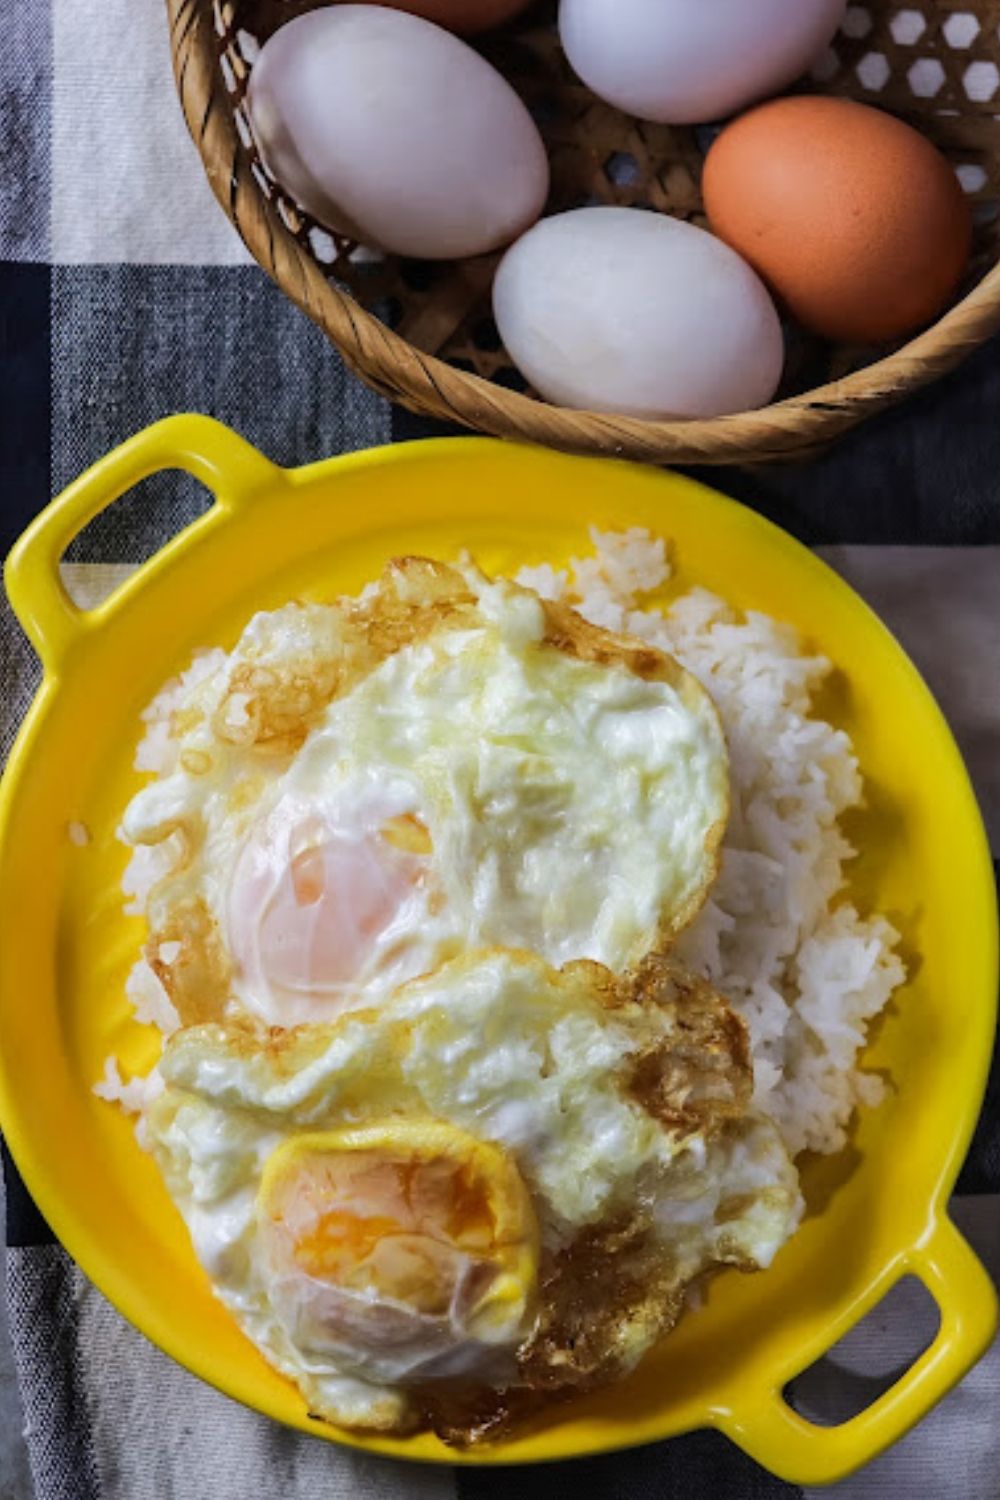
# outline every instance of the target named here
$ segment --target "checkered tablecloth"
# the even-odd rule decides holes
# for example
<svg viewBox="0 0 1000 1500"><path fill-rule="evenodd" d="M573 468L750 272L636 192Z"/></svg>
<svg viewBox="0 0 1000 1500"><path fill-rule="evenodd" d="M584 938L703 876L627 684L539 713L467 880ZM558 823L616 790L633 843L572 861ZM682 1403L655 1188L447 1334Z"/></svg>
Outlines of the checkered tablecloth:
<svg viewBox="0 0 1000 1500"><path fill-rule="evenodd" d="M4 549L36 511L88 463L153 419L179 409L206 411L228 422L283 465L429 433L431 426L392 408L353 380L318 332L257 270L211 197L173 97L163 0L2 0L0 7L0 370L0 526ZM125 1324L56 1244L7 1161L8 1309L37 1500L242 1500L246 1497L497 1500L513 1491L524 1499L636 1500L679 1496L717 1500L768 1500L801 1492L770 1477L714 1433L604 1459L518 1473L416 1469L363 1458L275 1426L198 1383ZM881 612L919 663L949 714L974 774L995 848L1000 847L1000 346L982 350L954 377L844 441L825 458L808 466L705 476L816 546ZM994 1500L1000 1497L1000 1348L897 1449L836 1490L846 1500L912 1496ZM905 1286L801 1386L802 1402L835 1415L903 1367L934 1327L925 1299ZM74 589L100 591L110 569L138 562L196 514L203 501L196 484L161 475L140 487L77 540L68 567ZM953 1206L956 1219L1000 1276L1000 1082L995 1067L990 1097ZM32 655L6 609L0 619L0 751L6 751L37 681Z"/></svg>

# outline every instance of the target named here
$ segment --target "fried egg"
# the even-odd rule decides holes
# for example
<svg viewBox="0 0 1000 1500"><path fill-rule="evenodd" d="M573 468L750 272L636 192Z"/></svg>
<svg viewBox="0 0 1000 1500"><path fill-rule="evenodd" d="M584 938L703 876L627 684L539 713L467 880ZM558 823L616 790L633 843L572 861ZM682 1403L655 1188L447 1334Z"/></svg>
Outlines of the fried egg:
<svg viewBox="0 0 1000 1500"><path fill-rule="evenodd" d="M455 568L413 557L397 562L361 597L328 605L296 604L253 618L233 652L206 657L152 712L145 761L158 771L124 813L121 834L136 852L125 882L149 920L148 970L133 988L161 987L167 1014L189 1025L242 1012L282 1027L329 1020L351 1005L365 1004L474 947L530 948L555 966L587 958L621 974L693 920L715 875L729 797L726 746L715 708L705 690L667 654L587 624L570 609L503 580L491 581L470 564Z"/></svg>
<svg viewBox="0 0 1000 1500"><path fill-rule="evenodd" d="M716 1266L766 1267L802 1213L796 1173L771 1122L748 1111L752 1075L745 1027L719 996L663 959L650 959L625 978L587 960L556 970L530 953L487 949L464 956L372 1003L325 1022L278 1030L248 1018L181 1029L168 1040L160 1066L164 1088L148 1106L143 1128L216 1292L267 1359L297 1384L312 1414L338 1424L400 1433L428 1424L454 1443L491 1436L528 1406L622 1376L675 1323L691 1283Z"/></svg>

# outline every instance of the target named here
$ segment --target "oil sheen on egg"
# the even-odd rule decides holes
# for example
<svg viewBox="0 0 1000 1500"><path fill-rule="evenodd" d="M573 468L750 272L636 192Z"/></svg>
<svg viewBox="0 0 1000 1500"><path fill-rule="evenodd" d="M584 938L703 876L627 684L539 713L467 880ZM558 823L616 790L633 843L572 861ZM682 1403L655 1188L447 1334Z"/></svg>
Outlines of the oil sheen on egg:
<svg viewBox="0 0 1000 1500"><path fill-rule="evenodd" d="M737 120L720 135L707 156L703 185L705 202L713 230L750 261L795 318L807 328L830 339L865 344L905 336L938 315L955 292L969 259L972 229L970 208L951 166L928 140L886 112L843 99L801 96L766 103Z"/></svg>
<svg viewBox="0 0 1000 1500"><path fill-rule="evenodd" d="M758 408L771 400L781 377L784 355L782 328L768 291L748 264L711 235L687 223L639 209L603 207L574 210L542 221L506 253L496 276L493 298L496 321L508 353L533 386L547 399L564 406L650 418L705 418Z"/></svg>
<svg viewBox="0 0 1000 1500"><path fill-rule="evenodd" d="M728 764L724 737L710 695L671 658L628 638L614 637L514 584L418 558L398 562L364 597L327 606L295 605L254 618L233 653L217 655L180 687L166 737L162 770L127 806L121 832L136 851L130 886L147 885L141 904L151 931L141 986L159 982L184 1023L221 1017L235 1007L278 1026L322 1020L433 969L473 945L527 947L558 964L586 957L621 972L693 920L714 877L728 810Z"/></svg>
<svg viewBox="0 0 1000 1500"><path fill-rule="evenodd" d="M555 972L530 954L495 951L468 955L335 1022L274 1033L212 1025L181 1030L168 1041L161 1064L163 1089L147 1109L144 1131L213 1288L258 1348L299 1387L312 1413L351 1426L403 1432L428 1421L462 1441L474 1435L461 1418L433 1412L459 1380L465 1396L523 1387L532 1411L554 1391L620 1377L677 1319L688 1283L717 1264L766 1267L799 1220L801 1205L796 1174L773 1124L748 1111L751 1076L743 1030L721 999L663 964L617 980L590 963Z"/></svg>
<svg viewBox="0 0 1000 1500"><path fill-rule="evenodd" d="M671 124L705 123L726 118L752 102L781 89L805 72L835 34L847 6L844 0L640 0L560 0L559 25L562 44L575 71L599 97L642 119Z"/></svg>
<svg viewBox="0 0 1000 1500"><path fill-rule="evenodd" d="M466 44L421 17L381 6L345 4L315 11L287 22L268 40L253 66L248 91L249 116L262 159L276 180L317 220L368 245L402 255L432 259L474 256L507 244L540 216L549 188L548 162L542 140L525 106L500 74Z"/></svg>

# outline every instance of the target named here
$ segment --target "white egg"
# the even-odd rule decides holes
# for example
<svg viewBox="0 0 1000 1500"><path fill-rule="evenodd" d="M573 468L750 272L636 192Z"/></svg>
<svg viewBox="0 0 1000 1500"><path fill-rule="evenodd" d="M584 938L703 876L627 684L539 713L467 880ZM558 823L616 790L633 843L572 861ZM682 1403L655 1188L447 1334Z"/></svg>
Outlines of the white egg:
<svg viewBox="0 0 1000 1500"><path fill-rule="evenodd" d="M753 270L733 251L705 231L677 220L637 209L601 207L575 210L541 221L505 254L495 280L493 298L497 326L513 362L544 397L563 406L647 417L705 418L757 408L771 400L781 377L784 354L781 326L770 295Z"/></svg>
<svg viewBox="0 0 1000 1500"><path fill-rule="evenodd" d="M285 25L266 43L252 70L248 93L250 119L264 163L280 184L315 218L372 246L403 255L431 259L473 256L507 244L539 216L548 193L548 164L542 140L525 106L501 75L465 43L424 19L378 6L340 5L301 16Z"/></svg>
<svg viewBox="0 0 1000 1500"><path fill-rule="evenodd" d="M589 87L603 99L642 119L673 124L706 122L724 118L753 101L781 89L805 72L834 35L847 7L844 0L669 0L561 0L559 24L562 43L572 67Z"/></svg>

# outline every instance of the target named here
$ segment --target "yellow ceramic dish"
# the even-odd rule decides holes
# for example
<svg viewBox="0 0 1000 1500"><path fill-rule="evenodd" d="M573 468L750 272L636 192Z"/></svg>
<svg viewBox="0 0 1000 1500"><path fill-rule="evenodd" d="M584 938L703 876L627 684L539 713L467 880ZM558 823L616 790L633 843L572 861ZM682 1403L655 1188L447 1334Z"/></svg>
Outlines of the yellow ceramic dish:
<svg viewBox="0 0 1000 1500"><path fill-rule="evenodd" d="M833 1481L865 1462L917 1421L968 1369L991 1341L997 1299L985 1272L947 1218L945 1205L980 1107L996 1017L997 941L991 865L975 801L952 737L918 674L863 602L806 550L744 508L676 475L481 440L436 441L359 454L286 473L227 430L201 417L176 417L147 430L101 461L49 507L17 545L6 567L10 599L44 662L44 682L11 759L0 801L0 1100L4 1133L40 1209L87 1274L147 1337L227 1394L303 1431L405 1458L484 1464L566 1458L659 1439L712 1424L777 1474L800 1484ZM130 767L139 710L198 644L231 644L253 610L359 588L393 553L474 551L486 568L503 570L585 549L588 521L606 527L647 526L677 538L681 586L697 581L733 600L790 621L843 670L827 708L853 735L868 781L871 807L852 831L864 850L853 875L857 899L887 911L903 930L911 977L867 1055L896 1085L885 1106L864 1116L845 1155L806 1168L810 1217L765 1276L721 1276L707 1299L623 1386L553 1412L515 1440L458 1455L427 1435L401 1440L362 1437L311 1423L302 1399L248 1344L213 1297L152 1163L135 1145L128 1122L90 1092L111 1050L136 1069L152 1063L158 1039L129 1019L122 985L143 933L115 895L126 853L113 838L117 816L139 781ZM941 1307L941 1329L933 1345L887 1395L842 1427L818 1428L794 1413L781 1396L787 1382L831 1346L907 1271L919 1275ZM58 559L85 523L143 476L167 468L186 469L213 490L216 504L93 611L78 612L59 584ZM67 831L78 821L90 832L82 846Z"/></svg>

